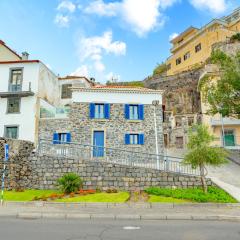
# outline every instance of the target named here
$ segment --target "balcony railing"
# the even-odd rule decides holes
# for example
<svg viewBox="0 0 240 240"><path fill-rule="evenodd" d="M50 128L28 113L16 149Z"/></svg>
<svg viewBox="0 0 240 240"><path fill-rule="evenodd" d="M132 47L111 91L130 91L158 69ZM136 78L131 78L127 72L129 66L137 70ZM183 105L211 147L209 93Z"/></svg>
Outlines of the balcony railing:
<svg viewBox="0 0 240 240"><path fill-rule="evenodd" d="M22 84L10 84L9 87L9 92L18 92L22 91Z"/></svg>
<svg viewBox="0 0 240 240"><path fill-rule="evenodd" d="M56 142L59 144L53 144L52 141L46 140L40 140L38 148L38 152L41 154L57 157L62 157L75 158L88 161L103 161L109 163L113 163L123 165L161 170L162 171L184 174L189 175L199 175L199 169L193 169L190 165L182 163L182 158L173 157L153 154L140 151L132 151L124 149L109 148L82 144L71 142L72 143Z"/></svg>

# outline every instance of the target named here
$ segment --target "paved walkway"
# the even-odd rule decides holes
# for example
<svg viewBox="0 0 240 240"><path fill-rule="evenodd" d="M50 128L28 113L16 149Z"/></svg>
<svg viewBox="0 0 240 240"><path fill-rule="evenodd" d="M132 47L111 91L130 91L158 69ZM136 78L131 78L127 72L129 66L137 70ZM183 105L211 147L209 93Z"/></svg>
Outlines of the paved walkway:
<svg viewBox="0 0 240 240"><path fill-rule="evenodd" d="M21 203L21 202L8 202L0 207L0 217L29 218L60 218L69 219L74 218L95 219L100 218L116 220L117 219L137 219L142 220L146 219L153 220L178 220L233 220L240 221L240 204L167 204L153 203L129 204L125 203L121 204L105 203L54 203L32 202Z"/></svg>

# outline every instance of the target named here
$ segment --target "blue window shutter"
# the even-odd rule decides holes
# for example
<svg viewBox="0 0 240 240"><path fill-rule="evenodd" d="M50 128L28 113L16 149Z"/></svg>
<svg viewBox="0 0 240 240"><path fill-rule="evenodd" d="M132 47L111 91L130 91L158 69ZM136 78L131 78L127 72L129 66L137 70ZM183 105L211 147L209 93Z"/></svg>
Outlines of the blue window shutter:
<svg viewBox="0 0 240 240"><path fill-rule="evenodd" d="M139 118L140 120L144 120L144 105L140 104L142 105L139 105Z"/></svg>
<svg viewBox="0 0 240 240"><path fill-rule="evenodd" d="M109 119L110 117L110 104L104 104L104 113L105 119Z"/></svg>
<svg viewBox="0 0 240 240"><path fill-rule="evenodd" d="M66 136L67 143L70 143L71 141L71 133L67 133L67 138Z"/></svg>
<svg viewBox="0 0 240 240"><path fill-rule="evenodd" d="M90 107L89 105L90 111L90 117L91 119L95 118L95 104L94 103L90 103Z"/></svg>
<svg viewBox="0 0 240 240"><path fill-rule="evenodd" d="M130 134L125 134L125 144L128 145L130 144Z"/></svg>
<svg viewBox="0 0 240 240"><path fill-rule="evenodd" d="M59 144L59 138L58 133L54 133L53 136L53 144Z"/></svg>
<svg viewBox="0 0 240 240"><path fill-rule="evenodd" d="M125 119L129 119L129 104L126 104L125 107Z"/></svg>
<svg viewBox="0 0 240 240"><path fill-rule="evenodd" d="M139 134L139 136L138 140L140 145L144 145L144 134Z"/></svg>

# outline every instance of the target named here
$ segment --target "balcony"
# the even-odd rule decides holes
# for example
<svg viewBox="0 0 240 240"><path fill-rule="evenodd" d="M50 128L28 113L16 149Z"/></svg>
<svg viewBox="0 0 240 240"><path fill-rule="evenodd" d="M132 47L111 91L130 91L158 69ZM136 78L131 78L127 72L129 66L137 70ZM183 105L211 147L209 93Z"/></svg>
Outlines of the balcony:
<svg viewBox="0 0 240 240"><path fill-rule="evenodd" d="M231 125L240 125L240 119L230 118L224 118L223 121L219 119L211 119L210 122L211 126L221 126L223 124L224 126Z"/></svg>
<svg viewBox="0 0 240 240"><path fill-rule="evenodd" d="M34 96L34 94L31 89L31 85L29 82L29 86L28 90L24 91L22 89L22 84L9 84L9 87L7 92L0 92L0 98L18 97L23 97Z"/></svg>

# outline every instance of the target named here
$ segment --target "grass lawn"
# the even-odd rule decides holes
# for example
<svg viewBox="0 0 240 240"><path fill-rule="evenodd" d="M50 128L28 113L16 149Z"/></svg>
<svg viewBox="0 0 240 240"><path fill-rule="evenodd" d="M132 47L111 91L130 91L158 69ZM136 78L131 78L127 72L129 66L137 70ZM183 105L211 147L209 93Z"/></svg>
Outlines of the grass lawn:
<svg viewBox="0 0 240 240"><path fill-rule="evenodd" d="M159 196L151 195L150 194L148 202L155 203L190 203L193 201L183 199L179 199L170 197Z"/></svg>
<svg viewBox="0 0 240 240"><path fill-rule="evenodd" d="M8 191L4 191L4 200L7 201L32 201L34 197L38 196L39 197L44 195L46 196L52 194L50 193L54 193L59 192L56 190L25 190L24 192Z"/></svg>
<svg viewBox="0 0 240 240"><path fill-rule="evenodd" d="M208 188L208 192L206 195L201 188L189 189L168 189L155 187L151 187L145 190L149 195L152 195L164 197L169 197L175 199L179 199L187 201L198 202L205 203L203 202L222 203L237 203L237 200L236 200L231 196L223 190L217 187L210 187ZM161 199L160 200L162 203Z"/></svg>
<svg viewBox="0 0 240 240"><path fill-rule="evenodd" d="M118 203L122 203L126 202L129 198L129 193L125 192L121 192L117 193L98 193L81 196L78 196L70 198L66 198L54 200L54 201L59 202L103 202Z"/></svg>

